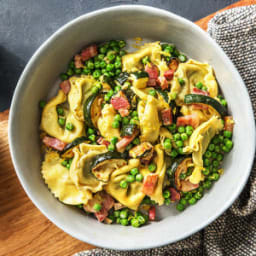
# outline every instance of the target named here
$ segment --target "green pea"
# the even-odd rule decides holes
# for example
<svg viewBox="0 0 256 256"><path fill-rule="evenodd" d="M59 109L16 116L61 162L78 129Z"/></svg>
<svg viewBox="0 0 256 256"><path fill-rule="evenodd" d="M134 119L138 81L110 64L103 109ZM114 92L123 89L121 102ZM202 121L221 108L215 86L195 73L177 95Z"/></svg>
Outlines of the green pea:
<svg viewBox="0 0 256 256"><path fill-rule="evenodd" d="M135 176L136 175L139 173L139 169L135 167L136 168L132 168L130 171L131 175Z"/></svg>
<svg viewBox="0 0 256 256"><path fill-rule="evenodd" d="M202 89L203 85L202 82L198 82L195 86L196 88L201 89Z"/></svg>
<svg viewBox="0 0 256 256"><path fill-rule="evenodd" d="M218 138L220 142L223 142L224 141L224 137L221 135L219 135Z"/></svg>
<svg viewBox="0 0 256 256"><path fill-rule="evenodd" d="M178 153L175 149L173 149L170 154L170 156L174 158L177 157Z"/></svg>
<svg viewBox="0 0 256 256"><path fill-rule="evenodd" d="M64 126L65 124L65 119L64 118L60 118L59 117L58 122L60 126Z"/></svg>
<svg viewBox="0 0 256 256"><path fill-rule="evenodd" d="M99 54L98 57L99 60L103 60L105 56L103 55L105 54Z"/></svg>
<svg viewBox="0 0 256 256"><path fill-rule="evenodd" d="M185 199L188 200L191 198L192 198L192 194L193 193L189 192L185 195Z"/></svg>
<svg viewBox="0 0 256 256"><path fill-rule="evenodd" d="M110 100L111 96L107 94L104 95L104 100L107 102Z"/></svg>
<svg viewBox="0 0 256 256"><path fill-rule="evenodd" d="M91 92L94 94L98 93L99 89L95 86L91 88Z"/></svg>
<svg viewBox="0 0 256 256"><path fill-rule="evenodd" d="M184 85L185 83L185 82L182 78L178 78L178 81L180 85Z"/></svg>
<svg viewBox="0 0 256 256"><path fill-rule="evenodd" d="M138 124L138 120L136 118L132 118L129 122L131 124Z"/></svg>
<svg viewBox="0 0 256 256"><path fill-rule="evenodd" d="M166 199L170 197L171 195L170 191L169 190L165 190L163 193L163 197Z"/></svg>
<svg viewBox="0 0 256 256"><path fill-rule="evenodd" d="M203 184L203 188L208 189L210 189L212 185L212 182L210 180L206 180Z"/></svg>
<svg viewBox="0 0 256 256"><path fill-rule="evenodd" d="M120 187L125 189L126 188L128 187L128 183L124 180L123 179L120 183Z"/></svg>
<svg viewBox="0 0 256 256"><path fill-rule="evenodd" d="M116 114L114 117L114 120L117 121L122 121L122 118L120 114Z"/></svg>
<svg viewBox="0 0 256 256"><path fill-rule="evenodd" d="M222 151L226 153L228 153L230 151L227 147L223 145L221 148Z"/></svg>
<svg viewBox="0 0 256 256"><path fill-rule="evenodd" d="M114 217L116 218L120 217L120 211L119 210L115 210L114 213Z"/></svg>
<svg viewBox="0 0 256 256"><path fill-rule="evenodd" d="M93 134L89 136L88 135L88 139L94 142L96 140L96 136Z"/></svg>
<svg viewBox="0 0 256 256"><path fill-rule="evenodd" d="M87 62L87 66L90 70L94 69L94 64L92 60L90 60Z"/></svg>
<svg viewBox="0 0 256 256"><path fill-rule="evenodd" d="M179 148L178 149L178 153L182 155L183 154L184 154L183 148L181 147Z"/></svg>
<svg viewBox="0 0 256 256"><path fill-rule="evenodd" d="M83 204L80 204L75 206L79 208L79 209L83 209Z"/></svg>
<svg viewBox="0 0 256 256"><path fill-rule="evenodd" d="M64 115L64 109L62 107L58 106L57 109L58 116L59 115Z"/></svg>
<svg viewBox="0 0 256 256"><path fill-rule="evenodd" d="M183 147L183 141L182 140L178 140L177 142L176 140L176 145L178 148Z"/></svg>
<svg viewBox="0 0 256 256"><path fill-rule="evenodd" d="M209 89L205 86L203 86L202 89L203 91L207 91Z"/></svg>
<svg viewBox="0 0 256 256"><path fill-rule="evenodd" d="M112 126L112 127L117 129L118 127L119 129L120 123L117 121L113 121Z"/></svg>
<svg viewBox="0 0 256 256"><path fill-rule="evenodd" d="M152 172L156 170L156 164L152 163L148 165L148 168L150 172Z"/></svg>
<svg viewBox="0 0 256 256"><path fill-rule="evenodd" d="M203 175L208 176L210 174L210 170L209 167L207 167L202 171Z"/></svg>
<svg viewBox="0 0 256 256"><path fill-rule="evenodd" d="M120 218L123 219L129 218L128 217L128 210L126 209L122 209L124 210L121 210L120 214Z"/></svg>
<svg viewBox="0 0 256 256"><path fill-rule="evenodd" d="M99 52L103 54L105 54L107 51L107 47L103 46L99 48Z"/></svg>
<svg viewBox="0 0 256 256"><path fill-rule="evenodd" d="M193 130L194 130L192 126L186 126L185 129L188 136L191 136L193 132Z"/></svg>
<svg viewBox="0 0 256 256"><path fill-rule="evenodd" d="M170 205L171 201L170 198L165 198L164 201L165 206L166 205Z"/></svg>
<svg viewBox="0 0 256 256"><path fill-rule="evenodd" d="M206 167L210 165L210 160L206 158L206 159L203 160L204 164L205 167L206 165Z"/></svg>
<svg viewBox="0 0 256 256"><path fill-rule="evenodd" d="M223 155L222 154L218 154L217 156L217 160L220 161L224 160L223 159Z"/></svg>
<svg viewBox="0 0 256 256"><path fill-rule="evenodd" d="M198 192L195 193L195 199L200 200L203 196L203 194L202 193L198 191Z"/></svg>
<svg viewBox="0 0 256 256"><path fill-rule="evenodd" d="M39 106L42 110L45 106L46 104L46 101L44 100L40 100L39 102Z"/></svg>
<svg viewBox="0 0 256 256"><path fill-rule="evenodd" d="M216 145L215 147L215 151L216 153L220 153L221 149L220 151L220 146Z"/></svg>
<svg viewBox="0 0 256 256"><path fill-rule="evenodd" d="M212 141L213 143L213 144L217 145L219 142L219 141L218 137L214 137Z"/></svg>
<svg viewBox="0 0 256 256"><path fill-rule="evenodd" d="M66 125L66 129L70 131L72 131L74 129L74 125L71 123L67 123Z"/></svg>
<svg viewBox="0 0 256 256"><path fill-rule="evenodd" d="M181 53L178 57L180 61L181 62L185 62L187 59L188 58L184 55L182 54Z"/></svg>
<svg viewBox="0 0 256 256"><path fill-rule="evenodd" d="M188 139L188 135L186 133L182 133L181 136L182 141L184 141Z"/></svg>
<svg viewBox="0 0 256 256"><path fill-rule="evenodd" d="M128 219L121 219L120 221L121 225L126 226L130 223L129 222Z"/></svg>
<svg viewBox="0 0 256 256"><path fill-rule="evenodd" d="M204 155L205 155L206 158L211 158L212 154L210 151L206 151Z"/></svg>
<svg viewBox="0 0 256 256"><path fill-rule="evenodd" d="M167 127L170 132L173 133L176 131L176 124L174 123L172 124Z"/></svg>
<svg viewBox="0 0 256 256"><path fill-rule="evenodd" d="M115 145L111 143L108 145L108 150L112 152L115 150Z"/></svg>
<svg viewBox="0 0 256 256"><path fill-rule="evenodd" d="M226 107L227 105L227 101L225 99L221 99L221 101L220 101L223 106Z"/></svg>
<svg viewBox="0 0 256 256"><path fill-rule="evenodd" d="M130 183L134 182L135 181L135 177L132 175L128 175L126 179L127 182Z"/></svg>
<svg viewBox="0 0 256 256"><path fill-rule="evenodd" d="M135 145L139 145L140 144L140 140L137 136L137 138L136 138L131 142Z"/></svg>
<svg viewBox="0 0 256 256"><path fill-rule="evenodd" d="M149 95L153 96L154 97L157 95L156 90L152 89L150 90L149 91Z"/></svg>
<svg viewBox="0 0 256 256"><path fill-rule="evenodd" d="M129 124L129 119L127 117L123 117L122 122L123 125Z"/></svg>
<svg viewBox="0 0 256 256"><path fill-rule="evenodd" d="M94 129L90 128L88 128L87 133L89 135L94 134L95 133Z"/></svg>
<svg viewBox="0 0 256 256"><path fill-rule="evenodd" d="M185 206L183 204L179 203L176 205L176 209L179 211L183 211L185 208Z"/></svg>
<svg viewBox="0 0 256 256"><path fill-rule="evenodd" d="M70 69L74 69L75 67L74 61L71 61L68 65L68 66Z"/></svg>
<svg viewBox="0 0 256 256"><path fill-rule="evenodd" d="M183 180L187 177L185 173L180 173L179 179L180 178L182 180Z"/></svg>
<svg viewBox="0 0 256 256"><path fill-rule="evenodd" d="M120 40L118 43L119 47L122 48L126 46L126 42L124 40Z"/></svg>
<svg viewBox="0 0 256 256"><path fill-rule="evenodd" d="M186 206L188 202L187 201L185 198L181 198L179 202L180 203L185 206Z"/></svg>
<svg viewBox="0 0 256 256"><path fill-rule="evenodd" d="M167 138L167 139L164 140L164 149L167 149L168 150L172 148L171 140Z"/></svg>
<svg viewBox="0 0 256 256"><path fill-rule="evenodd" d="M100 68L104 69L107 65L105 61L103 59L100 63ZM102 69L102 73L105 73L103 71Z"/></svg>
<svg viewBox="0 0 256 256"><path fill-rule="evenodd" d="M185 131L185 127L181 126L178 127L178 132L180 133L184 133Z"/></svg>
<svg viewBox="0 0 256 256"><path fill-rule="evenodd" d="M210 151L214 151L215 147L215 145L214 144L210 144L208 147L209 152Z"/></svg>
<svg viewBox="0 0 256 256"><path fill-rule="evenodd" d="M137 182L141 182L143 179L143 175L139 173L140 174L137 174L135 179L136 179Z"/></svg>
<svg viewBox="0 0 256 256"><path fill-rule="evenodd" d="M61 163L65 168L68 163L68 161L66 160L62 161Z"/></svg>
<svg viewBox="0 0 256 256"><path fill-rule="evenodd" d="M188 202L190 205L194 205L197 201L198 200L194 197L193 197L189 199Z"/></svg>
<svg viewBox="0 0 256 256"><path fill-rule="evenodd" d="M102 209L102 205L98 203L95 203L93 207L93 209L97 212L98 212Z"/></svg>
<svg viewBox="0 0 256 256"><path fill-rule="evenodd" d="M82 72L86 75L89 75L91 71L90 70L89 68L85 67Z"/></svg>
<svg viewBox="0 0 256 256"><path fill-rule="evenodd" d="M100 77L101 75L101 71L98 69L96 69L93 73L93 77L96 79Z"/></svg>
<svg viewBox="0 0 256 256"><path fill-rule="evenodd" d="M181 138L180 134L178 133L176 133L176 135L175 133L173 137L175 141L179 141Z"/></svg>
<svg viewBox="0 0 256 256"><path fill-rule="evenodd" d="M217 153L215 152L210 153L212 154L212 158L215 159L217 158Z"/></svg>
<svg viewBox="0 0 256 256"><path fill-rule="evenodd" d="M120 61L116 61L114 64L114 65L116 69L121 68L122 64Z"/></svg>
<svg viewBox="0 0 256 256"><path fill-rule="evenodd" d="M112 136L111 142L114 146L118 141L118 139L115 135L113 138Z"/></svg>
<svg viewBox="0 0 256 256"><path fill-rule="evenodd" d="M213 172L213 174L209 176L209 179L213 181L217 181L219 179L220 175L219 174L215 172L214 174Z"/></svg>
<svg viewBox="0 0 256 256"><path fill-rule="evenodd" d="M146 216L144 215L138 215L140 216L136 216L136 217L140 224L141 225L145 224L147 221Z"/></svg>
<svg viewBox="0 0 256 256"><path fill-rule="evenodd" d="M122 72L121 69L116 69L115 74L117 76Z"/></svg>
<svg viewBox="0 0 256 256"><path fill-rule="evenodd" d="M117 224L120 224L121 222L121 218L117 218L116 221Z"/></svg>
<svg viewBox="0 0 256 256"><path fill-rule="evenodd" d="M121 50L119 54L121 55L119 56L123 56L127 53L126 52L125 50Z"/></svg>
<svg viewBox="0 0 256 256"><path fill-rule="evenodd" d="M114 69L114 65L112 64L107 64L106 69L108 71L110 71Z"/></svg>
<svg viewBox="0 0 256 256"><path fill-rule="evenodd" d="M231 140L227 140L225 144L225 145L229 150L232 149L233 145L233 142Z"/></svg>
<svg viewBox="0 0 256 256"><path fill-rule="evenodd" d="M67 71L67 75L70 76L72 76L74 73L72 69L68 69Z"/></svg>
<svg viewBox="0 0 256 256"><path fill-rule="evenodd" d="M230 131L226 131L226 129L223 133L224 137L228 138L229 140L232 136L232 132Z"/></svg>
<svg viewBox="0 0 256 256"><path fill-rule="evenodd" d="M64 73L60 74L60 77L62 81L64 81L68 79L68 75Z"/></svg>
<svg viewBox="0 0 256 256"><path fill-rule="evenodd" d="M135 227L139 227L140 225L140 223L138 219L136 218L132 218L131 221L131 226Z"/></svg>
<svg viewBox="0 0 256 256"><path fill-rule="evenodd" d="M75 69L75 74L80 75L82 73L82 69L78 68Z"/></svg>
<svg viewBox="0 0 256 256"><path fill-rule="evenodd" d="M121 86L117 85L118 86L115 86L114 90L116 93L120 91L121 90Z"/></svg>

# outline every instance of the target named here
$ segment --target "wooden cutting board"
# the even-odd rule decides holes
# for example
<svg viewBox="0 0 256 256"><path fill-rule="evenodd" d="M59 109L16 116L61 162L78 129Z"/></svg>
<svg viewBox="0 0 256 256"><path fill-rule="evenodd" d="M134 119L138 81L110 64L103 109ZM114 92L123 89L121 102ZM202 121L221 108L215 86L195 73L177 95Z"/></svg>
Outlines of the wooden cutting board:
<svg viewBox="0 0 256 256"><path fill-rule="evenodd" d="M75 239L62 231L49 221L32 203L25 193L18 180L14 171L9 152L7 131L8 123L8 117L9 111L7 111L0 113L0 161L1 165L0 170L0 256L43 256L47 255L54 256L64 255L62 256L72 255L77 252L94 248L94 246L87 244ZM256 0L243 0L225 8L221 11L235 7L256 4ZM196 22L196 24L205 30L207 30L208 21L214 16L214 13Z"/></svg>

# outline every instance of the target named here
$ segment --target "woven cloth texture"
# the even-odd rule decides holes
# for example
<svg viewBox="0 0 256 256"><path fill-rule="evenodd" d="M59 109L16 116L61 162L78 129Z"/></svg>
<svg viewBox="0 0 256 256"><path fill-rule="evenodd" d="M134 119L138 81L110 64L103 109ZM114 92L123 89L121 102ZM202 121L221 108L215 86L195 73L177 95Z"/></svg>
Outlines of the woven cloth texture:
<svg viewBox="0 0 256 256"><path fill-rule="evenodd" d="M231 256L256 255L256 162L254 161L253 169L247 184L240 196L228 210L216 220L203 230L195 234L184 240L159 248L146 250L125 252L103 249L96 249L77 253L73 256L138 256L165 256L169 255L173 256L200 255L219 256L226 255ZM233 62L240 73L248 89L253 106L254 114L256 118L256 5L236 8L219 13L208 23L208 32L223 49Z"/></svg>

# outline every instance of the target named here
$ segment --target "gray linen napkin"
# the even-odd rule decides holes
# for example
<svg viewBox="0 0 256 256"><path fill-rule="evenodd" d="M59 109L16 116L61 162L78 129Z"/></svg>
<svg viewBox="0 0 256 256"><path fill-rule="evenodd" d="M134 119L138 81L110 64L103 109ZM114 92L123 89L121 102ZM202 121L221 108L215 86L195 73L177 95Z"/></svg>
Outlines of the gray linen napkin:
<svg viewBox="0 0 256 256"><path fill-rule="evenodd" d="M174 256L189 255L206 255L213 256L230 255L228 256L256 255L256 165L255 161L248 183L240 196L230 208L221 216L211 224L201 231L184 240L159 248L140 251L125 252L103 249L95 249L78 253L73 256L158 256L165 256L170 255ZM236 8L217 14L209 23L208 28L208 32L224 50L231 59L239 71L248 89L253 104L254 114L256 118L256 5Z"/></svg>

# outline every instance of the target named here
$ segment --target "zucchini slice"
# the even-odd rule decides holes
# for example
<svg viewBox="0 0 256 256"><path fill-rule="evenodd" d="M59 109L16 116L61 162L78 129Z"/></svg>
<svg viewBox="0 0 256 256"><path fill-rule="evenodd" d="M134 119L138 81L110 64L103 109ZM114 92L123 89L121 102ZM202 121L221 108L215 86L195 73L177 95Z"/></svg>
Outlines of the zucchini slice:
<svg viewBox="0 0 256 256"><path fill-rule="evenodd" d="M132 77L134 78L133 81L133 86L136 88L141 89L146 88L148 80L149 80L149 76L147 72L143 71L138 71L140 72L136 72L132 73Z"/></svg>
<svg viewBox="0 0 256 256"><path fill-rule="evenodd" d="M137 72L133 72L132 75L137 79L145 78L149 78L149 76L147 72L143 71L139 71Z"/></svg>
<svg viewBox="0 0 256 256"><path fill-rule="evenodd" d="M84 104L84 117L85 123L88 127L97 129L97 121L101 114L101 104L103 100L103 95L101 94L92 94L86 101Z"/></svg>
<svg viewBox="0 0 256 256"><path fill-rule="evenodd" d="M129 76L130 75L126 72L121 72L123 73L120 73L118 77L116 79L117 82L122 85L126 82Z"/></svg>
<svg viewBox="0 0 256 256"><path fill-rule="evenodd" d="M90 164L90 170L93 176L98 180L103 182L107 182L112 171L123 166L127 164L127 161L125 160L126 156L125 155L118 152L108 152L101 154L97 155L91 159Z"/></svg>
<svg viewBox="0 0 256 256"><path fill-rule="evenodd" d="M137 125L135 124L126 124L128 125L123 125L121 132L121 136L132 136L137 128Z"/></svg>
<svg viewBox="0 0 256 256"><path fill-rule="evenodd" d="M227 109L223 106L218 101L211 97L203 95L193 94L187 94L189 95L185 95L184 100L185 103L187 104L200 103L208 105L212 107L223 117L227 115Z"/></svg>
<svg viewBox="0 0 256 256"><path fill-rule="evenodd" d="M71 151L73 148L81 143L85 142L87 139L88 141L87 137L83 136L78 138L77 138L70 143L66 145L64 149L60 152L60 156L62 157L69 158L73 157L73 153Z"/></svg>
<svg viewBox="0 0 256 256"><path fill-rule="evenodd" d="M169 97L167 92L165 91L159 90L161 89L156 89L156 90L163 98L168 104L169 100Z"/></svg>

